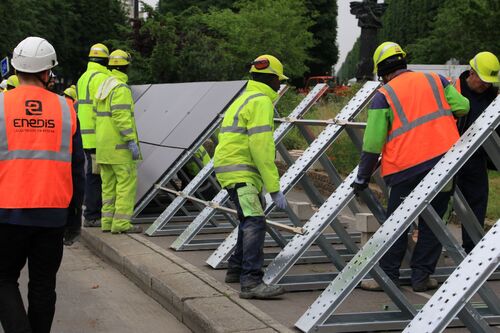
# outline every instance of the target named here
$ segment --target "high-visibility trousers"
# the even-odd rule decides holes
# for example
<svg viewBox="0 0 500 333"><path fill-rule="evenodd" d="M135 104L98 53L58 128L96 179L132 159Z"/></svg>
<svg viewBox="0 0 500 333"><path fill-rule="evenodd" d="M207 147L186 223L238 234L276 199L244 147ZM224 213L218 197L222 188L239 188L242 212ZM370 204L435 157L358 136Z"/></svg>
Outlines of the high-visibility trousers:
<svg viewBox="0 0 500 333"><path fill-rule="evenodd" d="M102 209L101 226L102 230L114 232L122 232L132 228L131 220L133 215L137 186L137 166L135 161L127 164L100 164L100 170L102 182Z"/></svg>

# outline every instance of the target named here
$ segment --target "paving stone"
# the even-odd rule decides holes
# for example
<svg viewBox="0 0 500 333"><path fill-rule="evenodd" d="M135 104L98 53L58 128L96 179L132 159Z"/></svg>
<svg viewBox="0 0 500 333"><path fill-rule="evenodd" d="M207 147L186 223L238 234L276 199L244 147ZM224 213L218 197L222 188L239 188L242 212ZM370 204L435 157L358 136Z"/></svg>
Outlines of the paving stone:
<svg viewBox="0 0 500 333"><path fill-rule="evenodd" d="M150 293L152 277L161 275L166 273L169 274L174 274L186 272L183 268L169 260L160 254L155 252L151 253L141 254L127 256L123 258L123 273L148 293Z"/></svg>
<svg viewBox="0 0 500 333"><path fill-rule="evenodd" d="M101 252L103 257L107 259L116 267L123 272L123 258L130 255L144 254L149 253L153 253L153 250L147 247L131 238L126 235L114 235L107 233L100 236L102 243L102 248Z"/></svg>
<svg viewBox="0 0 500 333"><path fill-rule="evenodd" d="M219 292L199 279L191 273L186 273L170 274L166 273L158 276L152 277L151 286L151 295L179 319L183 317L184 300L192 298L204 298L218 296L222 295Z"/></svg>
<svg viewBox="0 0 500 333"><path fill-rule="evenodd" d="M216 333L248 331L267 328L268 326L250 314L226 297L222 296L220 297L202 298L190 299L186 300L184 306L183 323L195 332L199 332Z"/></svg>

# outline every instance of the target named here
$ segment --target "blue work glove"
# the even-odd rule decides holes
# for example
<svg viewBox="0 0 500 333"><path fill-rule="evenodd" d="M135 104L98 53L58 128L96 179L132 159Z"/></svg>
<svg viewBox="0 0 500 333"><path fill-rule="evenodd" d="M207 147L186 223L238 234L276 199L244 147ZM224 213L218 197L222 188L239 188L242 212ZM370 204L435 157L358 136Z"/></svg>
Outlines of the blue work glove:
<svg viewBox="0 0 500 333"><path fill-rule="evenodd" d="M366 189L368 186L368 181L364 181L364 180L358 177L356 177L356 178L352 184L350 186L354 189L354 193L357 197L359 194L359 193Z"/></svg>
<svg viewBox="0 0 500 333"><path fill-rule="evenodd" d="M286 198L283 193L282 191L277 191L279 192L270 193L272 199L276 206L281 209L285 209L287 207L287 203Z"/></svg>
<svg viewBox="0 0 500 333"><path fill-rule="evenodd" d="M139 147L136 142L132 140L127 142L128 148L131 151L132 155L132 159L134 160L138 160L140 155L139 148Z"/></svg>

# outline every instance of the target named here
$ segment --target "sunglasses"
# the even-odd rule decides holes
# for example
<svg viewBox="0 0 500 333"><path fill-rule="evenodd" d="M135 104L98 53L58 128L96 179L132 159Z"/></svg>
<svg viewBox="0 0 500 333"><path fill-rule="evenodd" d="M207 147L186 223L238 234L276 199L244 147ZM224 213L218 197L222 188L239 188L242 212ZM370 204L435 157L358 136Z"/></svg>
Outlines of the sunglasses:
<svg viewBox="0 0 500 333"><path fill-rule="evenodd" d="M251 64L252 65L258 70L263 70L269 67L270 65L270 63L268 59L264 58L265 59L261 59L253 61Z"/></svg>

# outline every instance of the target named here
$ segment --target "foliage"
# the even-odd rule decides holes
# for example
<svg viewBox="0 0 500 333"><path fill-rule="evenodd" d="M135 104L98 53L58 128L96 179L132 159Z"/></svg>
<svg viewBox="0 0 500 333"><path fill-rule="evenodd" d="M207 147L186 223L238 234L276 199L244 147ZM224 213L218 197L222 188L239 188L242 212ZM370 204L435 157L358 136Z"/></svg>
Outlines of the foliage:
<svg viewBox="0 0 500 333"><path fill-rule="evenodd" d="M2 42L0 46L1 56L10 55L15 46L23 39L28 36L40 36L48 40L56 49L59 65L55 70L58 75L74 82L85 68L89 48L92 44L112 38L121 38L118 25L125 25L126 19L120 0L48 0L44 1L28 0L2 0L0 4L0 14L3 20L0 30L0 38Z"/></svg>
<svg viewBox="0 0 500 333"><path fill-rule="evenodd" d="M345 83L350 79L355 77L360 57L360 38L358 37L351 50L347 55L345 60L339 70L337 74L339 81Z"/></svg>
<svg viewBox="0 0 500 333"><path fill-rule="evenodd" d="M310 18L314 21L314 25L308 30L312 33L315 44L308 52L312 59L307 62L308 70L310 76L317 75L330 75L332 66L336 64L338 60L338 47L336 43L337 29L337 18L338 8L336 0L306 0L306 4Z"/></svg>
<svg viewBox="0 0 500 333"><path fill-rule="evenodd" d="M500 11L500 1L496 0L447 0L442 7L439 12L428 36L417 40L415 43L409 45L408 49L412 54L414 63L443 63L452 58L456 58L463 64L467 64L472 57L478 52L486 50L490 51L497 55L500 55L500 31L498 28L498 14ZM475 22L474 26L471 22Z"/></svg>

